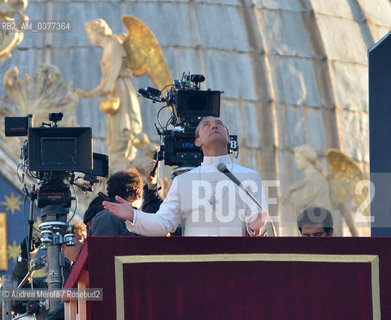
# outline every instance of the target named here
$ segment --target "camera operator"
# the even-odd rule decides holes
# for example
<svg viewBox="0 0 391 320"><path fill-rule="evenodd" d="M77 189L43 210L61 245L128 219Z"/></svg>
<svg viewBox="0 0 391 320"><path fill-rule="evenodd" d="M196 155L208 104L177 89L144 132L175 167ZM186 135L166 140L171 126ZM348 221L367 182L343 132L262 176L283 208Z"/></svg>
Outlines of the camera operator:
<svg viewBox="0 0 391 320"><path fill-rule="evenodd" d="M75 235L74 240L75 245L70 247L63 245L63 251L65 258L65 265L63 268L63 282L65 283L72 269L73 264L76 260L87 236L87 230L84 223L76 222L71 224ZM12 273L12 279L19 283L23 280L29 269L26 239L24 239L21 244L21 252L14 270ZM37 319L55 320L64 319L64 306L61 302L58 307L48 315L46 311L38 313ZM36 277L32 279L34 288L47 288L46 277ZM33 237L32 239L34 250L30 254L30 259L33 260L39 248L39 239ZM26 312L26 307L20 302L13 307L13 312L22 313ZM23 286L23 288L27 288L31 286L30 279Z"/></svg>
<svg viewBox="0 0 391 320"><path fill-rule="evenodd" d="M211 188L220 182L226 183L221 179L225 177L217 170L216 166L221 163L227 165L234 174L248 175L257 188L256 197L267 211L267 205L262 186L261 178L257 172L232 163L228 155L227 145L230 141L228 131L223 121L215 117L209 116L202 119L197 126L195 144L202 149L204 157L202 165L174 178L173 182L167 196L155 216L132 208L127 201L116 195L116 199L119 203L104 201L103 206L115 216L126 221L126 225L130 231L143 235L152 236L160 236L173 231L183 220L184 236L246 236L246 230L252 237L262 234L261 230L268 216L266 211L259 211L249 210L248 205L243 200L232 205L230 200L236 197L237 193L234 188L234 194L222 193L217 200ZM198 187L208 187L211 192L209 199L196 197L199 188L194 187L194 183L198 183ZM222 210L224 204L226 210ZM245 213L241 217L240 212Z"/></svg>
<svg viewBox="0 0 391 320"><path fill-rule="evenodd" d="M29 255L32 262L37 254L39 248L40 242L39 238L33 236L31 240L32 242L32 251L30 251L28 256L27 248L27 244L28 240L27 236L20 244L21 253L17 259L14 271L12 273L12 279L18 284L24 279L28 272L30 266L28 262ZM37 277L33 279L33 288L47 288L46 277ZM26 306L24 306L25 302L20 301L16 301L13 307L13 311L20 314L26 312ZM47 315L46 311L39 313L36 319L45 319ZM29 278L23 286L22 288L29 288L31 279Z"/></svg>

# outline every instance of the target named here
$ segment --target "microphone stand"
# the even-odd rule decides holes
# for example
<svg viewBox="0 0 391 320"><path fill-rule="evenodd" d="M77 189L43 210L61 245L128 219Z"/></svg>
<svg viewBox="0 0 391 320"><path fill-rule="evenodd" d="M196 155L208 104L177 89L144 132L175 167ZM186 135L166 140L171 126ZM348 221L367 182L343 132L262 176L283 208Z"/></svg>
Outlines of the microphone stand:
<svg viewBox="0 0 391 320"><path fill-rule="evenodd" d="M219 163L217 166L217 170L221 172L227 176L227 177L241 188L254 202L261 210L262 212L266 212L266 211L258 200L245 188L243 186L239 180L231 173L223 163ZM270 225L272 229L273 235L274 237L278 236L274 225L272 221L269 216L270 215L267 215L267 219L268 221L266 222L264 230L261 232L259 236L261 237L265 236L266 233L268 228L268 225Z"/></svg>

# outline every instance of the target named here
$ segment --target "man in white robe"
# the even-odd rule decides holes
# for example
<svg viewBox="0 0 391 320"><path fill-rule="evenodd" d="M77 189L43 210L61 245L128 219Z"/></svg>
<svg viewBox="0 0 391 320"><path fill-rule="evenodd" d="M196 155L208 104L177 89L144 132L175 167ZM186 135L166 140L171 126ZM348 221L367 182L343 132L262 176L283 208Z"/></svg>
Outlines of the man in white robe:
<svg viewBox="0 0 391 320"><path fill-rule="evenodd" d="M226 126L219 118L211 117L205 117L200 122L196 131L195 145L202 149L204 156L202 165L174 178L170 189L158 212L153 215L132 208L126 201L119 197L115 199L120 203L103 202L104 208L125 221L129 231L146 236L162 236L175 230L179 223L183 226L183 236L247 236L245 235L256 236L262 234L261 230L268 218L266 197L263 189L260 175L255 171L232 163L228 153L227 146L229 142L229 135ZM218 171L216 167L220 163L224 163L227 167L255 197L262 204L263 210L259 208L249 196L222 173Z"/></svg>

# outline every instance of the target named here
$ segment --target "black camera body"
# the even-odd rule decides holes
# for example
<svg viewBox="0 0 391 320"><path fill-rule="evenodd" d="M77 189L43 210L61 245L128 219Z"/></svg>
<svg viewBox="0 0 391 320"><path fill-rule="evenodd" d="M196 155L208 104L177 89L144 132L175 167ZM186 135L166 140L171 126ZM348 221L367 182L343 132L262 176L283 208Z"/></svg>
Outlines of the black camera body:
<svg viewBox="0 0 391 320"><path fill-rule="evenodd" d="M21 157L24 163L24 167L33 178L39 179L39 188L37 191L37 208L43 208L50 205L60 205L66 208L70 207L72 198L69 189L69 184L65 183L66 178L72 184L74 184L74 172L81 172L86 174L92 186L92 181L96 182L96 176L108 177L108 156L92 152L92 131L90 127L58 127L57 122L62 120L64 114L60 113L49 113L50 124L43 123L41 127L32 127L32 116L22 117L5 117L5 136L28 136L22 148Z"/></svg>
<svg viewBox="0 0 391 320"><path fill-rule="evenodd" d="M195 136L195 127L184 127L183 131L179 131L183 128L179 127L173 130L165 130L163 134L163 144L160 149L164 151L163 157L165 165L174 166L190 166L188 167L198 166L202 162L203 156L201 149L194 144Z"/></svg>
<svg viewBox="0 0 391 320"><path fill-rule="evenodd" d="M28 222L29 226L28 235L28 248L30 248L34 225L34 204L39 208L42 221L39 225L41 249L47 250L47 258L48 275L46 281L50 290L61 288L63 284L63 274L61 269L64 265L64 256L61 251L63 245L70 246L75 245L73 240L74 234L69 224L76 212L76 207L69 221L68 216L71 206L72 200L77 200L72 195L70 187L72 185L79 187L84 191L92 191L93 184L98 181L95 177L100 176L108 177L108 159L107 155L93 154L92 149L92 130L88 127L75 127L61 128L56 124L63 119L63 113L49 113L50 124L42 123L41 127L32 127L32 116L22 117L6 117L5 122L5 130L6 136L27 136L21 151L22 163L18 165L18 174L20 181L24 184L23 191L26 197L30 199L30 212ZM30 192L23 180L26 175L37 180L38 188L33 184ZM58 304L50 302L49 311L55 310ZM79 177L90 184L78 184ZM75 172L85 173L84 177L80 176L76 177ZM23 170L23 175L19 174L19 170Z"/></svg>
<svg viewBox="0 0 391 320"><path fill-rule="evenodd" d="M184 131L179 131L183 128L178 127L173 130L164 130L163 143L160 148L163 153L160 160L164 160L164 165L183 167L181 166L191 167L195 167L200 165L203 159L203 153L201 149L195 145L195 131L196 127L183 127ZM230 153L238 151L237 135L230 135L230 143L227 145L228 153Z"/></svg>
<svg viewBox="0 0 391 320"><path fill-rule="evenodd" d="M181 80L174 80L174 84L171 85L171 90L166 92L166 98L161 97L162 92L154 88L148 87L145 89L140 89L139 92L143 97L153 100L153 102L165 102L168 106L172 107L172 112L171 121L164 127L157 129L162 141L160 148L158 159L163 160L165 165L183 167L194 167L200 165L203 159L203 154L201 149L194 145L196 127L202 118L208 116L220 117L220 101L221 91L205 90L200 90L200 83L205 81L205 76L198 74L190 74L186 75L184 73ZM231 143L227 146L228 150L237 151L237 136L231 136ZM170 124L174 126L174 129L166 129Z"/></svg>

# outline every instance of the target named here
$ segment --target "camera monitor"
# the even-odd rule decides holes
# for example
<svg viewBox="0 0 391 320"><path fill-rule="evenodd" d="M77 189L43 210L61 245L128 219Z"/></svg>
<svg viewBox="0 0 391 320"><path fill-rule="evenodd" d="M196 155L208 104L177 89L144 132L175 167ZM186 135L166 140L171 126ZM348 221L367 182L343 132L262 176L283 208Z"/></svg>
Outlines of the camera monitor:
<svg viewBox="0 0 391 320"><path fill-rule="evenodd" d="M29 170L33 171L73 171L84 172L92 170L92 132L90 127L80 127L78 128L30 128L28 131L28 139L29 143L28 148Z"/></svg>
<svg viewBox="0 0 391 320"><path fill-rule="evenodd" d="M183 90L179 90L178 92L176 104L177 110L177 116L184 118L191 118L200 117L211 116L220 117L220 91L213 91L209 90L205 91Z"/></svg>

